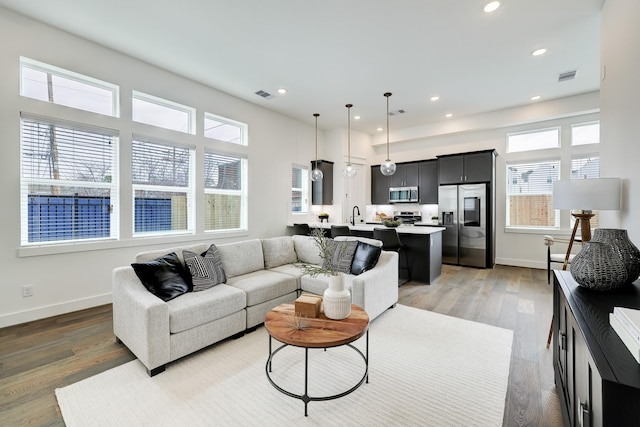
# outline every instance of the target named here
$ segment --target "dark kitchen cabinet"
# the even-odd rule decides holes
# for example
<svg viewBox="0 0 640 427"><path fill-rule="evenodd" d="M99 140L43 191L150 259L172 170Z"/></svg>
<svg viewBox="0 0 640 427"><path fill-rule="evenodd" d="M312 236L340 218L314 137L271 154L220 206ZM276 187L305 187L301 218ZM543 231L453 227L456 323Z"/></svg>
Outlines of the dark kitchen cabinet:
<svg viewBox="0 0 640 427"><path fill-rule="evenodd" d="M639 365L609 323L609 315L616 305L640 309L640 279L632 285L614 292L594 291L580 287L574 280L569 271L554 271L553 309L553 362L555 379L565 426L569 427L584 426L596 427L603 426L636 426L640 417L640 371Z"/></svg>
<svg viewBox="0 0 640 427"><path fill-rule="evenodd" d="M322 180L316 181L312 181L312 205L333 205L333 162L322 160L318 160L318 168L323 172L323 176ZM311 165L312 171L316 166L316 162L311 160Z"/></svg>
<svg viewBox="0 0 640 427"><path fill-rule="evenodd" d="M419 162L412 162L408 163L400 163L396 164L396 172L389 177L390 181L389 186L392 187L401 187L418 186L419 176Z"/></svg>
<svg viewBox="0 0 640 427"><path fill-rule="evenodd" d="M438 156L439 176L439 185L452 184L490 182L494 180L495 162L495 150L476 152L452 155Z"/></svg>
<svg viewBox="0 0 640 427"><path fill-rule="evenodd" d="M379 165L374 165L376 166L371 166L371 203L375 205L384 205L389 204L389 177L382 174Z"/></svg>
<svg viewBox="0 0 640 427"><path fill-rule="evenodd" d="M438 160L428 160L426 161L419 162L419 204L438 204Z"/></svg>

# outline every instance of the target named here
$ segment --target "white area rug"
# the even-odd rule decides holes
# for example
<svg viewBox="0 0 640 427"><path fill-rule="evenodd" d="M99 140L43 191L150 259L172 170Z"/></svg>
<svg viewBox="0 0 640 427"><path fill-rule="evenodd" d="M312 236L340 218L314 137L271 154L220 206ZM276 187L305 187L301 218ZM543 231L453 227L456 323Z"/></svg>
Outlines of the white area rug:
<svg viewBox="0 0 640 427"><path fill-rule="evenodd" d="M399 305L384 313L371 324L369 343L369 381L349 395L335 400L308 403L308 417L304 417L304 403L279 392L268 383L265 373L265 365L268 354L268 336L264 327L239 339L224 342L169 365L165 372L150 378L142 365L136 360L55 391L66 426L191 426L379 426L402 425L441 426L502 426L512 343L512 331ZM331 395L347 389L364 375L364 362L356 352L346 347L326 350L310 350L309 395ZM273 379L286 389L303 394L304 349L288 347L273 357ZM364 353L365 337L355 343Z"/></svg>

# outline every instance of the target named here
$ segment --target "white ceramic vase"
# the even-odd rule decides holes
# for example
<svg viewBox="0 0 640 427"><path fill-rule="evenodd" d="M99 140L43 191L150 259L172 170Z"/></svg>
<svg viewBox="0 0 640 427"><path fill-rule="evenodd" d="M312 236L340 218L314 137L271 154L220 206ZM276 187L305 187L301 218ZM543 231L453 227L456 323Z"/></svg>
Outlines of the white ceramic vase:
<svg viewBox="0 0 640 427"><path fill-rule="evenodd" d="M327 318L338 320L346 318L351 314L351 295L349 290L345 288L342 274L338 274L333 276L329 276L329 287L324 291L323 298L324 313Z"/></svg>

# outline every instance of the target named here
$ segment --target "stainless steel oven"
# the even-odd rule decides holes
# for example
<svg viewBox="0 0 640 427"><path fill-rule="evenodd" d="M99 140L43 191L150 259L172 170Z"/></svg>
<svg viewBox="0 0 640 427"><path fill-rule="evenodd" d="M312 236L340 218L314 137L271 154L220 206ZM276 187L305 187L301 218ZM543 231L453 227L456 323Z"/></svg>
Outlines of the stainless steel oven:
<svg viewBox="0 0 640 427"><path fill-rule="evenodd" d="M418 203L418 186L411 186L409 187L393 187L389 188L389 203Z"/></svg>

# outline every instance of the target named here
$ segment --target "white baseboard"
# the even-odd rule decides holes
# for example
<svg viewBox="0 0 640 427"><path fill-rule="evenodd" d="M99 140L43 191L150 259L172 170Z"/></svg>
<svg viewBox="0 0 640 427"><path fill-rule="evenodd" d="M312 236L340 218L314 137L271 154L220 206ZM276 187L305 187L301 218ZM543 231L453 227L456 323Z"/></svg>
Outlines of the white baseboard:
<svg viewBox="0 0 640 427"><path fill-rule="evenodd" d="M37 320L68 313L98 306L112 303L112 294L108 293L83 299L74 300L58 304L50 305L36 308L19 312L11 313L0 316L0 328Z"/></svg>
<svg viewBox="0 0 640 427"><path fill-rule="evenodd" d="M519 259L501 258L496 258L496 264L511 266L520 267L525 267L529 268L542 269L546 270L547 266L546 261L536 261Z"/></svg>

